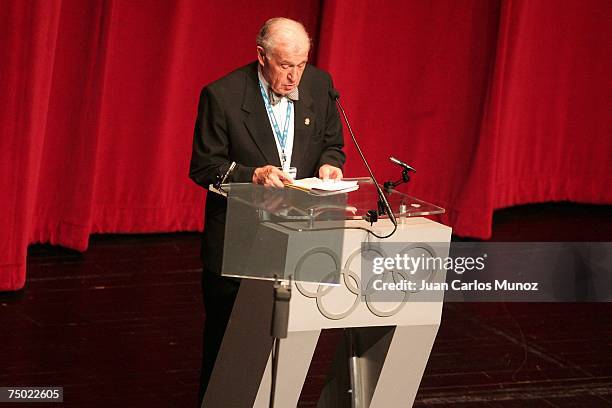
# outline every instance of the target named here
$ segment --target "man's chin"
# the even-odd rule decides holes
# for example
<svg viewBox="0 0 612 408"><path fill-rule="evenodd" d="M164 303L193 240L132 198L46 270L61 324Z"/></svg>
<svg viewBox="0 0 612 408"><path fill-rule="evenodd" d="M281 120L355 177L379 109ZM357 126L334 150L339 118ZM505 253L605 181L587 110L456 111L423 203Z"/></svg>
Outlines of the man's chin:
<svg viewBox="0 0 612 408"><path fill-rule="evenodd" d="M281 86L280 89L276 89L272 88L272 89L276 94L281 96L285 96L294 90L298 86Z"/></svg>

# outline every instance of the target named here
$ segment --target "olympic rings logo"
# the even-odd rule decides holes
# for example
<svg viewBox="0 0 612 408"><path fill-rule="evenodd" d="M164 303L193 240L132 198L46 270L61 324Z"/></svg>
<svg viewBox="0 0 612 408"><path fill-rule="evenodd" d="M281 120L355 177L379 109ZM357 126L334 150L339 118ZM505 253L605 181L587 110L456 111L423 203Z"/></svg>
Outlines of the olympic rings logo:
<svg viewBox="0 0 612 408"><path fill-rule="evenodd" d="M402 290L403 295L397 306L388 310L383 310L378 307L374 298L377 292L373 287L374 280L384 278L391 278L395 283L399 283L402 279L408 281L410 278L405 270L396 270L385 272L381 275L373 275L367 283L367 287L363 289L360 275L350 268L358 256L365 257L366 253L375 254L386 259L387 255L383 249L370 244L364 251L360 248L351 253L342 268L339 256L328 248L322 247L316 247L303 254L296 264L294 276L295 286L304 297L315 299L317 308L323 316L331 320L341 320L352 314L358 306L360 298L363 297L366 305L371 313L379 317L390 317L399 312L405 305L412 294L420 291ZM314 255L321 255L329 257L333 265L333 269L319 282L315 290L308 290L300 277L306 261ZM331 284L335 277L339 277L339 283L343 286L353 295L354 299L349 307L342 311L336 312L328 310L325 305L324 299L336 286ZM415 243L407 246L400 251L400 255L418 251L431 257L435 257L435 251L431 246L421 243ZM431 269L423 279L428 282L432 280L439 271Z"/></svg>

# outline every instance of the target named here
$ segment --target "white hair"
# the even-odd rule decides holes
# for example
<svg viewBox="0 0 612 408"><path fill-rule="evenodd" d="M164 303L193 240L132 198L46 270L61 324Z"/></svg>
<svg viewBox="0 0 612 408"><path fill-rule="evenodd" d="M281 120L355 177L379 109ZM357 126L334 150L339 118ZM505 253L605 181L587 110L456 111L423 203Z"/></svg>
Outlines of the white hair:
<svg viewBox="0 0 612 408"><path fill-rule="evenodd" d="M274 41L274 36L273 34L277 25L285 24L289 23L298 27L299 31L302 31L305 36L308 40L309 46L312 41L305 28L301 22L282 17L276 17L267 20L260 29L256 38L256 44L261 47L267 52L272 52L275 46Z"/></svg>

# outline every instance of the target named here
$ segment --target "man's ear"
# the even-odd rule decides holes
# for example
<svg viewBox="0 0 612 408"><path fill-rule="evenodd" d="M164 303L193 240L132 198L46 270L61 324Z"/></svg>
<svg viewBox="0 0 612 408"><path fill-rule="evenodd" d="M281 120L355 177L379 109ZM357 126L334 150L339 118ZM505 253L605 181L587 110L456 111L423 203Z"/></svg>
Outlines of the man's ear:
<svg viewBox="0 0 612 408"><path fill-rule="evenodd" d="M262 46L257 46L257 56L259 63L263 68L264 65L265 55L265 51Z"/></svg>

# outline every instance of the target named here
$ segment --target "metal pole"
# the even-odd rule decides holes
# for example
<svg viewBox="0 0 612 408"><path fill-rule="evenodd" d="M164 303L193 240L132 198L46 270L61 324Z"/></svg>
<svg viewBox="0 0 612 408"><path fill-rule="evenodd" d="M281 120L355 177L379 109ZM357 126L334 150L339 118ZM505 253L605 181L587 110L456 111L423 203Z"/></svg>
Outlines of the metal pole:
<svg viewBox="0 0 612 408"><path fill-rule="evenodd" d="M351 408L364 408L363 393L363 387L358 352L358 347L355 334L353 329L347 328L345 332L347 344L347 348L349 359L349 367L351 402Z"/></svg>

